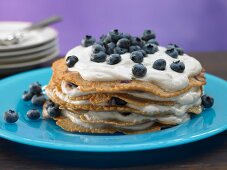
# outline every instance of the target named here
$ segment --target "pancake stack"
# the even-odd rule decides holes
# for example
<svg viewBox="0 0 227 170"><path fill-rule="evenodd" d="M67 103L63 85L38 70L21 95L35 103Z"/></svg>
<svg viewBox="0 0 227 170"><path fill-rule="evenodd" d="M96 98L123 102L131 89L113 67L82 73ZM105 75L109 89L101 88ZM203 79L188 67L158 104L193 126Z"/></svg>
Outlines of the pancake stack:
<svg viewBox="0 0 227 170"><path fill-rule="evenodd" d="M59 59L52 64L53 74L49 83L46 88L46 94L50 100L43 107L43 116L46 118L52 118L56 120L56 124L67 131L74 132L99 133L110 133L121 132L125 134L145 133L180 124L190 119L191 114L199 114L202 112L201 97L203 94L203 87L206 83L203 70L199 62L195 59L183 53L181 49L175 45L171 45L166 48L159 46L153 36L150 42L145 31L141 39L142 45L135 45L132 36L123 39L129 39L128 46L124 44L119 43L122 37L114 41L113 33L123 35L114 30L99 41L95 43L91 36L87 36L82 41L82 45L76 47L68 52L65 58ZM109 43L115 44L115 47L126 49L123 53L116 50L110 51ZM142 61L135 52L140 51L143 55ZM50 114L51 107L54 107L57 114ZM155 50L146 50L150 43ZM112 38L111 42L106 43L107 37ZM130 46L139 46L134 48Z"/></svg>

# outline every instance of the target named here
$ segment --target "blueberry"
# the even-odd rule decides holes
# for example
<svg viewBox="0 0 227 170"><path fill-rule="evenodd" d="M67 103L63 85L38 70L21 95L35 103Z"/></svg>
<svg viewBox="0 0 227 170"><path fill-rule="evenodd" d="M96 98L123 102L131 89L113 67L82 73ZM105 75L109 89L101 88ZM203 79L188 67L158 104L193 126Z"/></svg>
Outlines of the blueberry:
<svg viewBox="0 0 227 170"><path fill-rule="evenodd" d="M163 59L160 59L156 60L153 64L153 68L157 70L165 70L166 66L166 61Z"/></svg>
<svg viewBox="0 0 227 170"><path fill-rule="evenodd" d="M121 60L121 56L118 54L111 54L107 59L107 64L112 65L119 63Z"/></svg>
<svg viewBox="0 0 227 170"><path fill-rule="evenodd" d="M5 112L4 115L4 120L9 123L13 123L17 121L19 118L19 117L18 113L13 110L9 110Z"/></svg>
<svg viewBox="0 0 227 170"><path fill-rule="evenodd" d="M142 38L136 37L132 37L131 40L131 45L137 45L141 47L143 47L144 44L142 40L140 39Z"/></svg>
<svg viewBox="0 0 227 170"><path fill-rule="evenodd" d="M35 83L31 83L29 86L30 92L34 94L40 94L42 92L42 88L40 83L38 82L33 82Z"/></svg>
<svg viewBox="0 0 227 170"><path fill-rule="evenodd" d="M170 65L171 69L179 73L182 73L184 71L185 67L184 63L182 61L181 63L179 59L178 61L174 62Z"/></svg>
<svg viewBox="0 0 227 170"><path fill-rule="evenodd" d="M103 40L104 45L105 44L109 44L108 43L112 42L111 37L110 36L106 36Z"/></svg>
<svg viewBox="0 0 227 170"><path fill-rule="evenodd" d="M99 39L96 43L101 45L103 45L101 46L105 45L104 40L107 36L108 35L102 35L102 37L101 35Z"/></svg>
<svg viewBox="0 0 227 170"><path fill-rule="evenodd" d="M145 51L141 49L142 50L137 50L140 51L143 55L145 58L146 56L146 52Z"/></svg>
<svg viewBox="0 0 227 170"><path fill-rule="evenodd" d="M29 91L24 91L23 96L22 94L22 98L24 101L28 101L31 100L32 96L33 98L33 93L32 93Z"/></svg>
<svg viewBox="0 0 227 170"><path fill-rule="evenodd" d="M143 56L142 52L138 51L133 51L135 52L132 52L130 57L132 61L134 61L136 63L142 63L143 61L144 56Z"/></svg>
<svg viewBox="0 0 227 170"><path fill-rule="evenodd" d="M40 95L34 95L31 100L32 104L39 106L41 106L45 103L46 99L44 95L42 94L38 94Z"/></svg>
<svg viewBox="0 0 227 170"><path fill-rule="evenodd" d="M155 39L156 37L154 32L150 30L144 30L142 37L143 40L146 41L150 40L151 39Z"/></svg>
<svg viewBox="0 0 227 170"><path fill-rule="evenodd" d="M47 105L46 109L49 116L52 117L58 117L60 115L61 111L62 110L60 110L58 105L54 104L55 105Z"/></svg>
<svg viewBox="0 0 227 170"><path fill-rule="evenodd" d="M97 53L101 51L105 52L105 49L102 45L98 44L94 44L92 47L92 51L93 53Z"/></svg>
<svg viewBox="0 0 227 170"><path fill-rule="evenodd" d="M130 40L131 39L131 35L127 33L122 33L121 36L121 38L126 38Z"/></svg>
<svg viewBox="0 0 227 170"><path fill-rule="evenodd" d="M71 68L72 67L78 62L78 57L76 56L68 56L66 60L66 63L67 67Z"/></svg>
<svg viewBox="0 0 227 170"><path fill-rule="evenodd" d="M129 52L131 52L141 50L141 47L137 45L133 45L135 46L130 46L129 48Z"/></svg>
<svg viewBox="0 0 227 170"><path fill-rule="evenodd" d="M94 62L101 63L101 62L105 62L106 58L106 53L103 52L103 51L99 51L101 52L91 54L91 56L90 60Z"/></svg>
<svg viewBox="0 0 227 170"><path fill-rule="evenodd" d="M36 109L32 109L28 111L26 115L27 115L28 118L32 120L36 120L40 118L40 112Z"/></svg>
<svg viewBox="0 0 227 170"><path fill-rule="evenodd" d="M154 44L158 46L159 44L156 39L151 39L147 41L147 43Z"/></svg>
<svg viewBox="0 0 227 170"><path fill-rule="evenodd" d="M112 42L108 43L106 46L106 51L108 55L109 53L109 55L114 53L114 49L116 46L116 44Z"/></svg>
<svg viewBox="0 0 227 170"><path fill-rule="evenodd" d="M128 50L123 48L117 47L115 47L113 52L115 53L113 54L120 54L120 55L128 52Z"/></svg>
<svg viewBox="0 0 227 170"><path fill-rule="evenodd" d="M81 41L81 45L85 47L87 47L93 45L95 42L95 38L94 38L90 35L86 35Z"/></svg>
<svg viewBox="0 0 227 170"><path fill-rule="evenodd" d="M134 76L138 78L143 77L145 76L147 72L147 68L142 64L135 64L132 69L132 72Z"/></svg>
<svg viewBox="0 0 227 170"><path fill-rule="evenodd" d="M123 38L117 41L117 46L121 48L125 48L125 49L129 48L130 44L130 42L127 38Z"/></svg>
<svg viewBox="0 0 227 170"><path fill-rule="evenodd" d="M172 47L168 47L166 51L165 52L165 53L173 58L177 58L178 57L178 53L176 49L177 48Z"/></svg>
<svg viewBox="0 0 227 170"><path fill-rule="evenodd" d="M214 102L214 101L213 97L207 95L203 95L201 98L202 100L202 104L204 107L205 108L209 108L213 106Z"/></svg>
<svg viewBox="0 0 227 170"><path fill-rule="evenodd" d="M116 29L112 30L112 31L108 33L108 35L111 39L111 41L116 43L121 37L122 36L118 29Z"/></svg>
<svg viewBox="0 0 227 170"><path fill-rule="evenodd" d="M183 55L184 54L184 50L183 49L179 47L180 48L176 48L177 50L179 55Z"/></svg>
<svg viewBox="0 0 227 170"><path fill-rule="evenodd" d="M46 108L49 107L54 107L55 105L56 104L52 101L48 99L46 102Z"/></svg>
<svg viewBox="0 0 227 170"><path fill-rule="evenodd" d="M175 44L169 44L167 47L167 48L171 48L172 47L176 49L179 55L183 55L184 54L184 50L182 48Z"/></svg>
<svg viewBox="0 0 227 170"><path fill-rule="evenodd" d="M108 36L106 35L101 35L99 39L100 41L104 41L104 39Z"/></svg>
<svg viewBox="0 0 227 170"><path fill-rule="evenodd" d="M70 82L67 82L66 86L67 84L67 87L72 88L77 88L79 86L75 84Z"/></svg>
<svg viewBox="0 0 227 170"><path fill-rule="evenodd" d="M157 45L148 43L144 45L143 50L148 54L153 54L158 51L158 49Z"/></svg>
<svg viewBox="0 0 227 170"><path fill-rule="evenodd" d="M121 99L116 97L112 97L108 103L110 105L124 106L128 103L127 102Z"/></svg>

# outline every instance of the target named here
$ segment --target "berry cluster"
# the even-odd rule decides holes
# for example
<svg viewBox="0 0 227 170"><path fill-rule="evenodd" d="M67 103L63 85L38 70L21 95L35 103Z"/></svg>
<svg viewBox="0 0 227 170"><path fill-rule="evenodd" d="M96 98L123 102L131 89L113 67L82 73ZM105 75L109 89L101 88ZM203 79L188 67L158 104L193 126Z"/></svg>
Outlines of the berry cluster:
<svg viewBox="0 0 227 170"><path fill-rule="evenodd" d="M50 100L48 100L46 104L46 110L49 116L55 118L53 117L57 117L61 114L61 110L59 109L59 105L58 105L54 103Z"/></svg>
<svg viewBox="0 0 227 170"><path fill-rule="evenodd" d="M146 54L153 54L158 51L158 45L159 45L155 38L157 38L156 37L153 31L149 30L145 30L143 33L142 37L136 37L126 33L121 33L118 29L114 29L106 35L102 35L98 41L96 43L95 38L91 37L93 36L88 36L88 35L83 38L81 42L82 46L87 47L93 45L92 50L91 61L98 62L98 63L107 61L107 64L113 65L118 63L122 60L120 55L128 52L132 54L131 59L136 63L140 63L143 61L143 57L146 57ZM106 56L109 55L109 57Z"/></svg>
<svg viewBox="0 0 227 170"><path fill-rule="evenodd" d="M141 37L136 37L131 35L127 33L121 33L118 29L114 29L106 35L101 36L97 42L93 36L87 35L82 39L81 44L85 47L92 46L92 52L90 60L94 62L101 63L105 62L110 65L118 64L121 60L121 55L125 53L130 53L130 58L135 64L132 69L133 75L138 78L143 77L147 74L147 69L142 63L147 54L152 54L156 53L159 49L158 48L159 43L157 42L156 37L154 32L150 30L145 30ZM169 44L165 52L167 54L171 57L177 59L179 55L184 55L184 50L175 44ZM170 68L178 73L182 73L184 71L185 67L184 63L179 61L171 63ZM154 62L153 67L154 69L162 71L166 69L166 61L163 59L159 59ZM74 66L78 61L78 56L69 56L66 60L66 64L69 68Z"/></svg>
<svg viewBox="0 0 227 170"><path fill-rule="evenodd" d="M46 99L43 93L42 92L42 87L40 83L38 82L33 82L35 83L31 83L29 86L29 90L28 91L24 91L23 96L22 94L22 99L26 101L27 101L31 100L32 104L39 106L42 106L46 100Z"/></svg>

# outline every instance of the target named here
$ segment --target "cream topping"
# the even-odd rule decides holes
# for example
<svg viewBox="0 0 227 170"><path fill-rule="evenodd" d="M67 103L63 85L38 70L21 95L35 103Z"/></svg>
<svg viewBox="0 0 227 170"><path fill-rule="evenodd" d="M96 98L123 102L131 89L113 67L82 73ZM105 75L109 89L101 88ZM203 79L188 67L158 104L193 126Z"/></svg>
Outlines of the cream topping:
<svg viewBox="0 0 227 170"><path fill-rule="evenodd" d="M171 57L165 53L166 48L159 46L159 51L153 54L148 54L144 59L143 63L147 69L147 74L142 78L136 78L139 80L145 81L149 81L153 82L163 88L170 91L176 91L184 88L188 86L189 82L188 76L189 77L196 75L200 73L202 69L201 64L195 58L191 57L186 54L182 55L179 55L177 59ZM132 68L135 64L130 58L130 53L126 53L121 56L122 60L120 63L113 65L108 65L106 62L102 63L97 63L89 60L92 53L92 47L87 47L77 46L71 50L67 53L66 58L72 55L76 55L79 60L74 66L67 69L70 71L75 71L79 72L83 79L90 81L102 81L125 80L131 80L135 78L132 73ZM178 61L178 60L182 61L185 65L185 69L183 73L178 73L174 71L170 68L170 64L174 61ZM152 68L153 63L158 59L165 59L167 63L166 66L166 70L162 71L156 70Z"/></svg>

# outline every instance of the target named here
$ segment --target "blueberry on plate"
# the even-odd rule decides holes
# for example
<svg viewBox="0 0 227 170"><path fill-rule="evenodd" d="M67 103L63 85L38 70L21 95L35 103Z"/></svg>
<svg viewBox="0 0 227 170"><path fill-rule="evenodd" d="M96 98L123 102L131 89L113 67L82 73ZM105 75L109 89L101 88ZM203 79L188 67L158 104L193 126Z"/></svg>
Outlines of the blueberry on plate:
<svg viewBox="0 0 227 170"><path fill-rule="evenodd" d="M141 47L137 45L134 45L129 47L129 52L132 53L130 52L141 50Z"/></svg>
<svg viewBox="0 0 227 170"><path fill-rule="evenodd" d="M117 45L118 47L126 49L129 48L130 44L130 42L127 38L123 38L117 41Z"/></svg>
<svg viewBox="0 0 227 170"><path fill-rule="evenodd" d="M40 83L39 82L35 82L33 83L32 83L29 85L29 89L31 93L36 94L40 94L42 92L42 88Z"/></svg>
<svg viewBox="0 0 227 170"><path fill-rule="evenodd" d="M158 46L159 44L156 39L149 39L147 42L147 43L154 44Z"/></svg>
<svg viewBox="0 0 227 170"><path fill-rule="evenodd" d="M185 66L183 62L180 62L180 60L173 62L170 66L171 69L179 73L181 73L185 70Z"/></svg>
<svg viewBox="0 0 227 170"><path fill-rule="evenodd" d="M67 67L71 68L72 67L78 62L78 57L73 55L74 56L68 56L66 60L66 63Z"/></svg>
<svg viewBox="0 0 227 170"><path fill-rule="evenodd" d="M130 59L136 63L142 63L143 61L144 56L143 56L142 52L138 51L135 51L131 53L130 58Z"/></svg>
<svg viewBox="0 0 227 170"><path fill-rule="evenodd" d="M101 51L105 52L105 49L102 45L98 44L94 44L92 47L92 51L93 53L97 53Z"/></svg>
<svg viewBox="0 0 227 170"><path fill-rule="evenodd" d="M40 118L40 114L39 110L35 109L30 109L32 110L29 110L26 114L28 118L32 120L36 120Z"/></svg>
<svg viewBox="0 0 227 170"><path fill-rule="evenodd" d="M111 42L107 44L106 47L106 53L109 54L109 55L114 53L114 49L116 46L116 44L112 42Z"/></svg>
<svg viewBox="0 0 227 170"><path fill-rule="evenodd" d="M150 40L151 39L155 39L156 38L155 33L151 30L147 29L149 30L144 30L142 37L143 40L146 41Z"/></svg>
<svg viewBox="0 0 227 170"><path fill-rule="evenodd" d="M120 106L124 106L128 103L127 102L121 99L116 97L112 97L108 103L108 104L112 106L115 105Z"/></svg>
<svg viewBox="0 0 227 170"><path fill-rule="evenodd" d="M121 48L117 46L118 47L115 47L113 51L115 55L116 54L120 54L120 55L128 52L128 50L123 48Z"/></svg>
<svg viewBox="0 0 227 170"><path fill-rule="evenodd" d="M108 33L108 35L111 39L111 41L116 43L121 37L122 36L118 29L116 29L112 30L112 31Z"/></svg>
<svg viewBox="0 0 227 170"><path fill-rule="evenodd" d="M177 58L178 56L178 50L177 52L176 48L172 47L168 47L165 52L165 53L173 58Z"/></svg>
<svg viewBox="0 0 227 170"><path fill-rule="evenodd" d="M106 60L106 53L102 52L104 51L99 51L101 52L91 54L91 58L90 59L91 61L99 63L107 61Z"/></svg>
<svg viewBox="0 0 227 170"><path fill-rule="evenodd" d="M161 71L165 70L166 66L166 61L163 59L160 59L156 60L153 64L153 68L157 70L163 70Z"/></svg>
<svg viewBox="0 0 227 170"><path fill-rule="evenodd" d="M22 98L24 101L28 101L31 100L32 96L33 98L33 93L32 93L29 91L24 91L23 95L22 93Z"/></svg>
<svg viewBox="0 0 227 170"><path fill-rule="evenodd" d="M183 55L184 54L184 50L182 48L175 44L170 44L166 47L168 48L172 48L171 47L176 49L179 55Z"/></svg>
<svg viewBox="0 0 227 170"><path fill-rule="evenodd" d="M142 64L135 64L132 69L132 72L135 77L140 78L145 76L147 72L147 68Z"/></svg>
<svg viewBox="0 0 227 170"><path fill-rule="evenodd" d="M90 35L86 35L81 41L81 45L85 47L87 47L93 45L95 42L95 38L94 38Z"/></svg>
<svg viewBox="0 0 227 170"><path fill-rule="evenodd" d="M9 123L13 123L17 121L19 118L19 117L18 113L13 110L9 109L11 110L6 111L4 114L4 120Z"/></svg>
<svg viewBox="0 0 227 170"><path fill-rule="evenodd" d="M42 94L38 94L40 95L34 95L31 100L32 104L39 106L41 106L45 103L46 99L44 95Z"/></svg>
<svg viewBox="0 0 227 170"><path fill-rule="evenodd" d="M143 50L148 54L153 54L158 51L158 49L157 45L148 43L144 45Z"/></svg>
<svg viewBox="0 0 227 170"><path fill-rule="evenodd" d="M112 54L108 57L107 58L107 64L112 65L114 65L120 62L121 60L121 56L118 54Z"/></svg>
<svg viewBox="0 0 227 170"><path fill-rule="evenodd" d="M49 116L52 117L58 117L60 115L61 111L59 108L59 106L55 104L50 104L48 105L47 105L46 109Z"/></svg>
<svg viewBox="0 0 227 170"><path fill-rule="evenodd" d="M205 108L209 108L213 106L214 102L214 101L213 97L207 95L203 95L201 98L202 100L202 104L204 107Z"/></svg>
<svg viewBox="0 0 227 170"><path fill-rule="evenodd" d="M135 46L136 45L141 46L139 47L143 47L144 43L141 39L142 38L136 37L132 37L131 40L131 45Z"/></svg>

